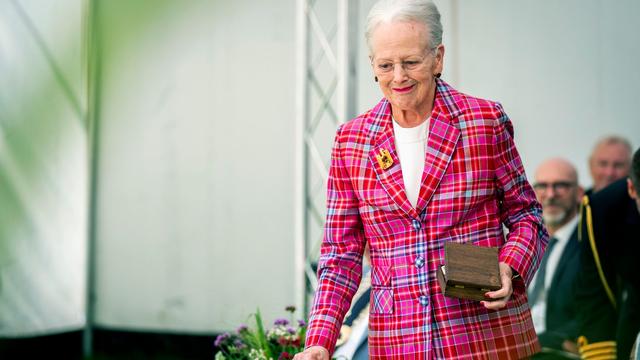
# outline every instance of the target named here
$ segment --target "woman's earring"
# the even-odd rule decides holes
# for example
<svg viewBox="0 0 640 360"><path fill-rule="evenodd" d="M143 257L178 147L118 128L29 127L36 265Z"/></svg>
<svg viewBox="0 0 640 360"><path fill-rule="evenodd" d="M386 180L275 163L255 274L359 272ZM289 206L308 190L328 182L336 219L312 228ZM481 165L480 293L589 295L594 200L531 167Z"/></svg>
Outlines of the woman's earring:
<svg viewBox="0 0 640 360"><path fill-rule="evenodd" d="M376 75L374 78L375 82L378 82L378 79Z"/></svg>

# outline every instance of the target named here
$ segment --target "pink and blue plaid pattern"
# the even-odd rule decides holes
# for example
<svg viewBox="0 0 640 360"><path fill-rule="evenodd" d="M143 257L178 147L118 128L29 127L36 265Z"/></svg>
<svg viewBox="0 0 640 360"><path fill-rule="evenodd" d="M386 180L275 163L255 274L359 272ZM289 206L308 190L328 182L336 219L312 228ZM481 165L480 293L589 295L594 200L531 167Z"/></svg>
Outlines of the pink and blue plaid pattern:
<svg viewBox="0 0 640 360"><path fill-rule="evenodd" d="M541 209L529 184L513 141L513 127L499 104L458 93L439 79L430 125L420 195L416 208L412 207L405 194L400 165L395 148L389 103L384 99L372 110L345 124L338 130L333 149L327 196L327 216L318 272L319 284L311 312L306 344L323 346L333 351L340 326L361 277L362 252L367 241L370 247L372 266L372 283L369 331L369 350L371 359L517 359L530 356L539 349L525 294L525 284L529 283L538 265L548 237L541 220ZM514 292L506 308L498 311L487 310L480 303L443 297L435 276L437 267L444 262L444 243L450 241L500 247L500 258L522 276L513 282ZM389 151L394 165L383 170L375 158L382 148ZM503 223L509 230L508 238L503 237Z"/></svg>
<svg viewBox="0 0 640 360"><path fill-rule="evenodd" d="M372 299L371 308L370 312L376 314L392 314L393 308L393 290L390 288L382 288L372 287Z"/></svg>
<svg viewBox="0 0 640 360"><path fill-rule="evenodd" d="M387 266L379 266L372 269L372 284L375 285L385 286L389 286L391 281L391 267Z"/></svg>

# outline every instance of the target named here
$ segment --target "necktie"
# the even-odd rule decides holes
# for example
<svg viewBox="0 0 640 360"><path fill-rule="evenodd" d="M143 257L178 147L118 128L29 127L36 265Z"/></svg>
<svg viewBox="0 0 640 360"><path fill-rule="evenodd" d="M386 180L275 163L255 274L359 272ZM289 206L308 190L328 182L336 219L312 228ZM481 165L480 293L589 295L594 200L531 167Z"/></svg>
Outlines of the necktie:
<svg viewBox="0 0 640 360"><path fill-rule="evenodd" d="M529 294L528 300L530 307L536 302L542 293L544 289L546 273L546 266L550 255L553 249L557 242L556 238L552 237L549 241L547 248L544 254L539 267L535 281L531 290Z"/></svg>

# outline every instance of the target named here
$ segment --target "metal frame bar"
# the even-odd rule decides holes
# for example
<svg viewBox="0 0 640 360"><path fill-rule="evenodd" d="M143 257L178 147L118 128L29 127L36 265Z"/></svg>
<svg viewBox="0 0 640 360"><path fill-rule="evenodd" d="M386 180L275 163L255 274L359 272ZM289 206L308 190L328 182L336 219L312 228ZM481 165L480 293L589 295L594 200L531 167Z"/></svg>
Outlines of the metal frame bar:
<svg viewBox="0 0 640 360"><path fill-rule="evenodd" d="M295 260L295 283L296 305L306 313L309 309L309 298L317 285L312 263L321 239L311 239L313 226L321 228L324 220L321 212L313 201L313 195L326 189L311 186L315 182L326 183L328 176L328 166L325 162L318 146L319 141L331 143L332 138L314 139L315 132L322 121L332 121L334 127L356 115L356 73L358 0L335 0L337 6L336 17L331 19L338 22L327 32L323 32L322 21L313 7L318 3L313 0L297 0L296 26L297 30L297 75L295 162L295 244L294 248ZM316 70L324 58L333 72L321 76ZM312 115L311 93L318 95L320 103L316 112ZM311 59L311 49L313 44L317 45L321 51L315 59ZM321 83L325 78L329 80L326 89ZM313 179L311 169L317 170L315 176L321 179ZM330 45L337 35L335 49Z"/></svg>
<svg viewBox="0 0 640 360"><path fill-rule="evenodd" d="M87 109L86 120L88 127L88 157L89 177L87 254L86 303L86 320L83 335L83 354L85 358L91 358L93 354L93 333L95 321L95 289L96 267L97 219L97 205L98 197L97 193L99 170L99 129L101 66L101 37L98 10L99 0L86 0L85 7L85 55L84 64L86 72Z"/></svg>
<svg viewBox="0 0 640 360"><path fill-rule="evenodd" d="M356 82L357 78L356 63L358 45L357 41L358 31L358 0L338 0L338 56L337 73L339 82L337 91L338 95L337 99L338 117L340 123L347 121L356 115L356 97L357 93Z"/></svg>
<svg viewBox="0 0 640 360"><path fill-rule="evenodd" d="M308 5L308 0L296 0L296 29L297 33L296 42L296 83L295 137L295 172L294 187L295 193L294 202L294 290L296 306L300 309L306 309L305 284L305 249L306 227L305 205L306 163L306 148L304 143L305 123L309 112L308 108L309 99L307 80L307 65L309 57L309 45L308 41L309 27L307 19Z"/></svg>

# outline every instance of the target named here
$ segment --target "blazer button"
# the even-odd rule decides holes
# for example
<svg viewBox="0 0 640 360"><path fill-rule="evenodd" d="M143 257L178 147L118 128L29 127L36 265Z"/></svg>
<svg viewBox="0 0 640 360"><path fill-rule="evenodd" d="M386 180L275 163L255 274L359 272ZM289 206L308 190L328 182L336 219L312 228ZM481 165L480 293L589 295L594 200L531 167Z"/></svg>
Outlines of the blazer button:
<svg viewBox="0 0 640 360"><path fill-rule="evenodd" d="M418 268L422 268L424 266L425 262L425 261L424 257L420 256L417 256L415 260L415 266Z"/></svg>
<svg viewBox="0 0 640 360"><path fill-rule="evenodd" d="M420 221L419 221L415 219L413 219L412 222L412 224L415 230L419 230L421 229L421 225Z"/></svg>
<svg viewBox="0 0 640 360"><path fill-rule="evenodd" d="M423 295L419 297L419 301L421 305L426 306L424 307L428 306L429 302L429 300L427 296L425 295Z"/></svg>

